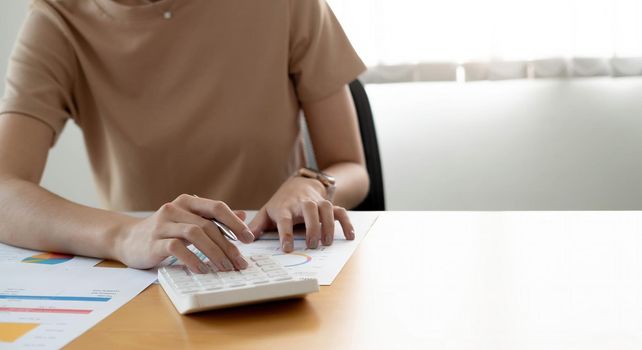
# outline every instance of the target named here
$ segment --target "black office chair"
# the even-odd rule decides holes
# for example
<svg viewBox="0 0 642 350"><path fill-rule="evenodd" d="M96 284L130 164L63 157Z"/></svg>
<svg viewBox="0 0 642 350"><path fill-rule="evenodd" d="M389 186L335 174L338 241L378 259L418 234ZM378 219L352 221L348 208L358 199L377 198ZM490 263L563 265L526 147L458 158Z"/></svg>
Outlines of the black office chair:
<svg viewBox="0 0 642 350"><path fill-rule="evenodd" d="M370 178L370 186L369 191L365 199L356 207L351 210L360 211L385 211L384 189L381 164L375 127L371 108L367 94L362 83L357 79L349 85L352 96L355 104L364 151L367 170Z"/></svg>

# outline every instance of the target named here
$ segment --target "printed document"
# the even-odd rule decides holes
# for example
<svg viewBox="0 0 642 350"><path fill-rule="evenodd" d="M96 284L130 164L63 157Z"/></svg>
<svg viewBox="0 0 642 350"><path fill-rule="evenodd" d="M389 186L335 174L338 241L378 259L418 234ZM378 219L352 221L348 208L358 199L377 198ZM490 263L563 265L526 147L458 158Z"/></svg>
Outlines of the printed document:
<svg viewBox="0 0 642 350"><path fill-rule="evenodd" d="M132 299L156 279L154 272L120 268L83 268L61 265L0 263L0 340L0 349L59 349L92 327Z"/></svg>
<svg viewBox="0 0 642 350"><path fill-rule="evenodd" d="M64 254L47 252L35 251L16 247L0 243L0 263L6 263L10 262L14 263L33 264L52 266L59 265L81 267L91 267L103 260Z"/></svg>

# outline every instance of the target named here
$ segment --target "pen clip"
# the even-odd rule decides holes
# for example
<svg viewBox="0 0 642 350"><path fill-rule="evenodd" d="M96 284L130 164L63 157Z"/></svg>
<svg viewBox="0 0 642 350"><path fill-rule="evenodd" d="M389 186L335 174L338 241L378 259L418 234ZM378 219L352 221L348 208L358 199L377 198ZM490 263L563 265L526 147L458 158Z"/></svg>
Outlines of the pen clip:
<svg viewBox="0 0 642 350"><path fill-rule="evenodd" d="M219 229L222 233L225 236L229 239L233 241L238 241L238 239L231 229L229 227L215 219L210 219ZM196 198L200 198L195 194L191 195Z"/></svg>
<svg viewBox="0 0 642 350"><path fill-rule="evenodd" d="M223 234L225 236L229 239L233 241L238 241L238 239L235 234L231 231L231 229L224 224L214 219L210 219L220 230Z"/></svg>

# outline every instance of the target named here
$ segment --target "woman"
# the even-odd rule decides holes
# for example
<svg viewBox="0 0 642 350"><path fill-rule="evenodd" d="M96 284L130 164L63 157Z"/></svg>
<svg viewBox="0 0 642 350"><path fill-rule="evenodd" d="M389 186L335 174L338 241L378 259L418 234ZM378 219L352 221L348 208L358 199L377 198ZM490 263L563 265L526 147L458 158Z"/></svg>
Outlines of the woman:
<svg viewBox="0 0 642 350"><path fill-rule="evenodd" d="M8 72L5 95L0 106L0 240L5 243L36 249L115 259L135 268L151 268L170 255L177 256L194 272L207 270L201 261L185 247L194 243L220 270L243 269L247 264L235 246L227 241L209 219L215 219L229 226L242 242L249 243L267 229L277 227L284 252L293 251L292 225L306 222L306 241L309 248L332 244L335 219L339 221L347 238L355 235L343 207L354 207L366 196L368 181L355 114L347 84L365 69L326 3L321 0L160 0L155 2L140 0L35 0L14 50ZM157 210L150 218L136 219L116 212L85 207L59 197L38 186L48 153L69 117L81 127L98 188L106 206L115 211ZM298 116L303 109L321 174L305 170ZM244 213L229 208L260 209L256 217L246 226Z"/></svg>

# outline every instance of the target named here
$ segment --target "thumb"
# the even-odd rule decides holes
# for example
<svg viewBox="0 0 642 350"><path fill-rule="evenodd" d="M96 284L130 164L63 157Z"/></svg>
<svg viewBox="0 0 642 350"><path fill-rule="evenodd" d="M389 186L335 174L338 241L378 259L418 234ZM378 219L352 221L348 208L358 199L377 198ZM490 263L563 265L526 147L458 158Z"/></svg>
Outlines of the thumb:
<svg viewBox="0 0 642 350"><path fill-rule="evenodd" d="M269 224L269 217L265 209L261 209L251 221L248 225L249 228L256 238L260 237L264 231L268 228Z"/></svg>

